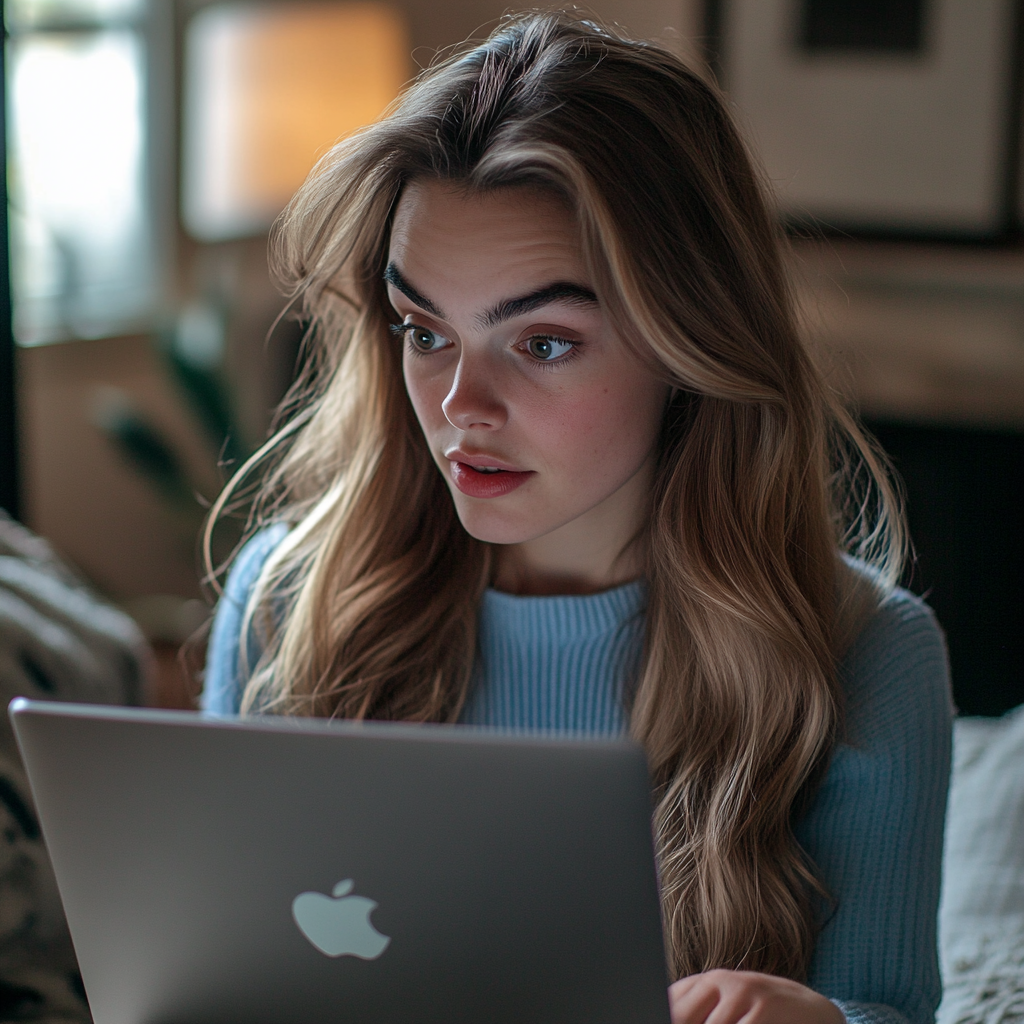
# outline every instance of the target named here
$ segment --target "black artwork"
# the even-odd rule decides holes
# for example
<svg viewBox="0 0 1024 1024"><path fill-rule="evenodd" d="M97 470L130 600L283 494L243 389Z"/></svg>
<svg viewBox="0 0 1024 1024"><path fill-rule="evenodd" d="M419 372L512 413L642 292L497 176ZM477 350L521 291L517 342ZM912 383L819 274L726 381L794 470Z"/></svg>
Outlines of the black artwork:
<svg viewBox="0 0 1024 1024"><path fill-rule="evenodd" d="M803 0L800 11L799 42L801 48L809 53L830 52L916 54L924 49L925 0Z"/></svg>

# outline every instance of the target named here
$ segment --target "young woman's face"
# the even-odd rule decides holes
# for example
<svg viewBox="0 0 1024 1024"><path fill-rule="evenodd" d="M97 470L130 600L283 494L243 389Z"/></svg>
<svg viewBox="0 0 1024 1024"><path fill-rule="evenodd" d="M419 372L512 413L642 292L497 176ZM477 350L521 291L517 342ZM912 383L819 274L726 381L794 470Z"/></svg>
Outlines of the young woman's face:
<svg viewBox="0 0 1024 1024"><path fill-rule="evenodd" d="M584 265L574 218L557 199L526 188L471 195L435 182L415 182L406 187L395 214L386 276L389 298L401 321L405 384L431 452L452 494L461 523L474 538L501 545L534 545L535 553L571 563L586 551L614 560L640 524L650 489L657 440L668 390L623 343L597 300Z"/></svg>

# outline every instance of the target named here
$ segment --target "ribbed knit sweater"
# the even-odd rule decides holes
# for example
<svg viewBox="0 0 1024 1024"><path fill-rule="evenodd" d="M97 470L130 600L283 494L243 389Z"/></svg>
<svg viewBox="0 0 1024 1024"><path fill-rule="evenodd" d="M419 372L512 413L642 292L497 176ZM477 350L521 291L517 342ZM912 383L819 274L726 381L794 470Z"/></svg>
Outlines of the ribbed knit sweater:
<svg viewBox="0 0 1024 1024"><path fill-rule="evenodd" d="M897 589L871 618L839 665L845 702L843 732L822 786L794 831L833 896L831 910L818 936L807 984L838 1004L851 1024L931 1024L941 995L936 932L943 830L950 761L952 709L945 644L931 611L917 597ZM640 658L644 632L645 586L637 582L589 596L519 597L487 590L480 611L480 648L471 694L462 716L463 722L512 729L613 736L626 730L621 688ZM268 554L284 535L281 527L254 537L237 559L216 614L207 661L203 706L211 714L236 714L243 685L239 656L242 615L246 600ZM248 664L255 664L260 650L248 639Z"/></svg>

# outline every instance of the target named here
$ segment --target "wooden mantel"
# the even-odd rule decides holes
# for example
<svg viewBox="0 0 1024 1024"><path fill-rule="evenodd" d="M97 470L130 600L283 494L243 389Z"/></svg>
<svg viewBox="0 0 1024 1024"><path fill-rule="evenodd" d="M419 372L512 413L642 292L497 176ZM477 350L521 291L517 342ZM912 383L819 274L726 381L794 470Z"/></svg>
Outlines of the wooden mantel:
<svg viewBox="0 0 1024 1024"><path fill-rule="evenodd" d="M830 240L795 240L792 246L792 275L805 336L833 385L846 394L862 415L869 418L940 424L1024 430L1024 249Z"/></svg>

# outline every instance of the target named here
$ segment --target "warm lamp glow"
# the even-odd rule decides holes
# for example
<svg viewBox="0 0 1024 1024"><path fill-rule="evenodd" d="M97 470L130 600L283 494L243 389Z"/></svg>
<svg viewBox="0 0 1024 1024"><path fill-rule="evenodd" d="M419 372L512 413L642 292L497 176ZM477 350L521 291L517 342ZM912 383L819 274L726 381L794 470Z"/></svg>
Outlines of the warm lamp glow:
<svg viewBox="0 0 1024 1024"><path fill-rule="evenodd" d="M214 240L264 231L305 178L318 157L338 139L375 120L398 95L410 72L408 33L403 18L387 6L375 4L288 4L274 6L235 5L206 8L191 21L186 39L187 91L183 215L190 232L203 240Z"/></svg>

